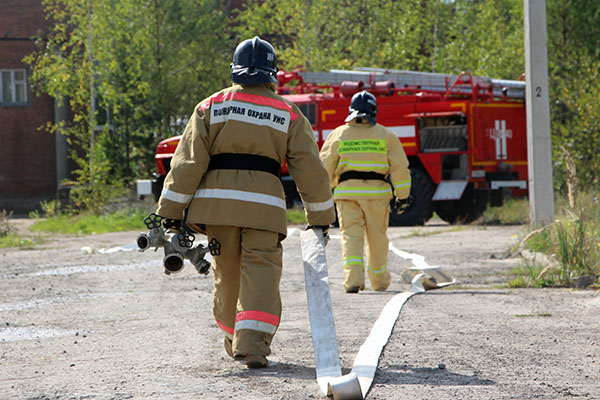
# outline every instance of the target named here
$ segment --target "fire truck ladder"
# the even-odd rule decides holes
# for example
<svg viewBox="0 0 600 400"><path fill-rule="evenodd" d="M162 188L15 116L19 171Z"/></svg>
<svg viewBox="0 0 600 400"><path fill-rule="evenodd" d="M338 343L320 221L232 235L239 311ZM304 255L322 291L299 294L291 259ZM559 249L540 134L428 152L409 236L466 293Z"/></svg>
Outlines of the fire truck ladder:
<svg viewBox="0 0 600 400"><path fill-rule="evenodd" d="M494 97L505 97L516 99L525 99L525 82L521 81L494 79L487 77L473 76L464 72L459 75L399 70L395 70L372 68L357 68L353 70L332 70L328 72L298 72L304 81L319 84L340 85L345 81L363 82L372 86L377 82L391 81L396 88L419 88L423 90L446 93L446 96L453 94L469 95L474 93L476 87L480 92L487 93L491 87Z"/></svg>

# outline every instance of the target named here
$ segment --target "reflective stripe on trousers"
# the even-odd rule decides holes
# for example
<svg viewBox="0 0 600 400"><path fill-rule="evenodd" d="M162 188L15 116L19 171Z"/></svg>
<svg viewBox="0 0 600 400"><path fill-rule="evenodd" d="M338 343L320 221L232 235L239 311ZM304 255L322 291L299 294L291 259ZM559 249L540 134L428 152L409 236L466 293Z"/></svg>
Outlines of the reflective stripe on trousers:
<svg viewBox="0 0 600 400"><path fill-rule="evenodd" d="M336 200L342 240L342 249L345 275L344 286L346 290L354 286L365 286L364 270L363 263L351 262L349 260L362 260L364 249L365 237L367 242L367 271L371 285L374 290L386 290L391 281L391 276L386 267L387 263L388 245L387 229L389 214L389 201L385 199L360 199L356 200Z"/></svg>
<svg viewBox="0 0 600 400"><path fill-rule="evenodd" d="M253 354L266 355L270 354L270 344L279 324L281 313L281 304L279 286L282 269L282 249L277 232L237 227L212 225L206 227L208 239L216 238L221 244L221 255L213 257L214 285L215 286L213 312L219 326L226 334L233 333L232 349L234 354Z"/></svg>

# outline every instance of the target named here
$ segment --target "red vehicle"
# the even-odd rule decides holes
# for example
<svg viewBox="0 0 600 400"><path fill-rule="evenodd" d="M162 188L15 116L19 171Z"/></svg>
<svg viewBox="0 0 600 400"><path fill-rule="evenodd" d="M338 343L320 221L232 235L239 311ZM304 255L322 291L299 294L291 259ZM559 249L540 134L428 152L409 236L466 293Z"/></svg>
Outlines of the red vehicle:
<svg viewBox="0 0 600 400"><path fill-rule="evenodd" d="M377 122L392 130L402 143L410 164L412 182L409 206L405 213L398 215L391 212L390 225L421 225L431 218L434 211L446 222L470 222L480 217L487 205L498 206L502 204L503 193L509 189L516 196L527 195L527 156L524 82L475 77L464 72L457 76L432 73L371 69L320 73L280 71L278 93L296 104L310 121L319 147L331 131L344 123L352 95L366 88L377 97L378 107ZM153 180L153 192L158 195L180 136L160 141L155 155L158 173ZM298 194L284 164L281 176L289 207L300 200Z"/></svg>

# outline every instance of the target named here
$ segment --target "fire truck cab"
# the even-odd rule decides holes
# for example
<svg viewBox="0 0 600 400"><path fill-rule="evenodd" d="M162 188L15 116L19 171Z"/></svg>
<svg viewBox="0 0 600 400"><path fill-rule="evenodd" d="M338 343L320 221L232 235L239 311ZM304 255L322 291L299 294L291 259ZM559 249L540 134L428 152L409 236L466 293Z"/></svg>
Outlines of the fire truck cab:
<svg viewBox="0 0 600 400"><path fill-rule="evenodd" d="M491 79L486 77L474 77L464 72L458 75L375 69L361 69L351 71L336 70L322 73L294 71L278 73L278 93L296 104L311 123L316 141L320 148L330 132L344 123L352 95L364 89L374 94L378 102L377 122L392 130L401 142L410 163L412 183L408 209L402 214L390 213L390 225L422 225L432 217L434 211L448 223L470 222L480 217L488 205L501 206L504 192L510 191L517 196L527 195L527 154L524 82ZM165 139L159 144L156 155L158 173L153 180L155 192L160 188L179 137ZM289 207L299 202L299 196L284 164L282 179Z"/></svg>

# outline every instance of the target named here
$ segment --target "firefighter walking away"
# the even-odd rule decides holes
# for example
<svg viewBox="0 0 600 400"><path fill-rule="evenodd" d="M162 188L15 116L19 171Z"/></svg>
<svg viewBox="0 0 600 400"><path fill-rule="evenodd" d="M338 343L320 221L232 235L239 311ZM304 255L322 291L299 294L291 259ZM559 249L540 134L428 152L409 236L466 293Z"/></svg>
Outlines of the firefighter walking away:
<svg viewBox="0 0 600 400"><path fill-rule="evenodd" d="M240 42L236 49L231 66L232 85L203 100L195 107L174 155L156 213L170 220L181 221L187 208L187 224L205 231L209 240L221 243L221 253L213 258L214 288L213 314L223 334L225 350L232 358L245 359L248 368L259 368L268 366L267 356L271 353L271 342L280 322L281 304L279 287L282 270L282 241L286 234L286 201L280 178L281 167L287 158L289 173L296 183L304 205L309 226L326 229L334 220L334 207L327 173L321 161L311 126L296 105L276 94L277 56L271 44L257 37Z"/></svg>
<svg viewBox="0 0 600 400"><path fill-rule="evenodd" d="M377 112L376 98L369 92L363 91L355 94L352 98L346 123L330 133L321 149L320 156L328 172L338 213L340 232L342 236L342 252L345 277L343 285L346 293L357 293L365 288L364 268L366 268L373 291L384 291L390 286L391 278L387 265L388 245L387 228L389 221L389 204L394 194L399 212L405 210L410 190L410 175L407 158L400 142L393 132L376 122ZM366 264L363 257L365 237L367 244L367 253ZM392 186L386 180L389 176Z"/></svg>

